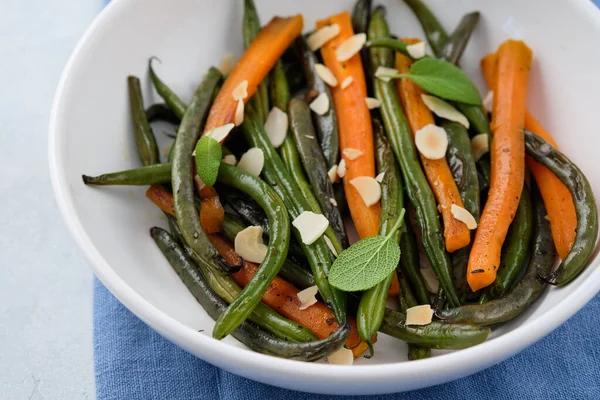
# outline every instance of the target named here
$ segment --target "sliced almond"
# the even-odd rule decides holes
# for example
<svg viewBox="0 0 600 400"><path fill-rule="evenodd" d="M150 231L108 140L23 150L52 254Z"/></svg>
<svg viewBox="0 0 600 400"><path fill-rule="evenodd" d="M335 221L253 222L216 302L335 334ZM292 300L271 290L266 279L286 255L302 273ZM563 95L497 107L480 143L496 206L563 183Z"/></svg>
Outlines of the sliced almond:
<svg viewBox="0 0 600 400"><path fill-rule="evenodd" d="M376 181L380 183L383 181L385 174L385 172L381 172L383 173L378 174L375 178Z"/></svg>
<svg viewBox="0 0 600 400"><path fill-rule="evenodd" d="M246 99L248 95L247 91L248 85L248 81L244 80L237 85L232 92L233 99L236 101L242 100Z"/></svg>
<svg viewBox="0 0 600 400"><path fill-rule="evenodd" d="M346 164L344 159L341 159L337 169L337 173L339 177L340 178L344 178L346 171Z"/></svg>
<svg viewBox="0 0 600 400"><path fill-rule="evenodd" d="M328 363L334 365L353 365L354 358L352 350L343 347L328 356L327 359Z"/></svg>
<svg viewBox="0 0 600 400"><path fill-rule="evenodd" d="M307 44L311 51L315 51L322 47L326 43L338 35L340 31L340 28L338 24L333 24L322 27L315 32L310 35L307 39Z"/></svg>
<svg viewBox="0 0 600 400"><path fill-rule="evenodd" d="M330 105L329 103L329 99L326 93L321 93L309 104L309 108L317 114L322 115L326 114L329 110Z"/></svg>
<svg viewBox="0 0 600 400"><path fill-rule="evenodd" d="M337 207L338 205L338 204L335 198L330 198L329 201L333 206Z"/></svg>
<svg viewBox="0 0 600 400"><path fill-rule="evenodd" d="M460 123L463 126L468 129L470 125L468 119L461 113L457 109L447 102L437 97L425 94L421 95L423 101L428 108L436 115L441 118Z"/></svg>
<svg viewBox="0 0 600 400"><path fill-rule="evenodd" d="M323 215L314 213L309 211L305 211L295 218L292 224L300 233L302 242L307 245L314 243L319 237L321 237L329 225L328 219Z"/></svg>
<svg viewBox="0 0 600 400"><path fill-rule="evenodd" d="M268 247L263 242L263 228L259 226L249 226L238 233L235 237L234 244L235 252L246 261L257 263L261 263L267 255Z"/></svg>
<svg viewBox="0 0 600 400"><path fill-rule="evenodd" d="M334 183L338 180L338 175L337 177L338 169L338 165L333 165L328 171L328 175L331 182Z"/></svg>
<svg viewBox="0 0 600 400"><path fill-rule="evenodd" d="M323 236L325 242L328 247L332 253L337 259L338 255L338 254L333 244L330 239L326 236Z"/></svg>
<svg viewBox="0 0 600 400"><path fill-rule="evenodd" d="M240 99L238 102L236 109L235 114L234 120L235 126L239 126L243 122L244 116L244 101Z"/></svg>
<svg viewBox="0 0 600 400"><path fill-rule="evenodd" d="M220 143L222 143L226 138L230 132L235 126L235 124L234 123L230 123L216 128L214 128L206 135L214 139Z"/></svg>
<svg viewBox="0 0 600 400"><path fill-rule="evenodd" d="M476 229L478 224L472 214L466 209L455 204L452 204L451 208L451 212L455 219L460 221L464 223L470 230Z"/></svg>
<svg viewBox="0 0 600 400"><path fill-rule="evenodd" d="M358 53L362 48L366 42L367 38L365 33L360 33L354 35L342 42L336 50L336 56L338 61L343 62L348 60Z"/></svg>
<svg viewBox="0 0 600 400"><path fill-rule="evenodd" d="M411 307L406 310L406 318L405 325L426 325L431 324L434 312L429 304L424 304L426 305L422 305Z"/></svg>
<svg viewBox="0 0 600 400"><path fill-rule="evenodd" d="M399 74L398 70L393 68L383 67L379 66L381 67L378 67L375 73L375 77L385 82L390 82L392 78L391 77L391 76Z"/></svg>
<svg viewBox="0 0 600 400"><path fill-rule="evenodd" d="M274 147L278 148L284 141L287 135L288 127L288 118L287 114L277 107L273 107L269 113L265 122L264 127L266 133Z"/></svg>
<svg viewBox="0 0 600 400"><path fill-rule="evenodd" d="M258 177L262 171L264 164L264 154L261 148L252 147L240 157L237 167L253 175Z"/></svg>
<svg viewBox="0 0 600 400"><path fill-rule="evenodd" d="M426 46L425 42L420 42L418 43L412 44L407 46L406 49L410 56L414 59L419 59L425 56L426 54Z"/></svg>
<svg viewBox="0 0 600 400"><path fill-rule="evenodd" d="M328 85L332 87L333 87L337 86L338 82L335 76L331 70L324 65L319 63L318 63L316 64L315 65L315 70L318 76Z"/></svg>
<svg viewBox="0 0 600 400"><path fill-rule="evenodd" d="M492 91L490 90L485 97L483 101L483 106L486 111L491 112L492 112L493 105L494 99L494 91Z"/></svg>
<svg viewBox="0 0 600 400"><path fill-rule="evenodd" d="M485 133L474 136L471 140L471 148L474 159L477 161L485 154L489 152L489 135Z"/></svg>
<svg viewBox="0 0 600 400"><path fill-rule="evenodd" d="M381 196L381 187L379 183L374 178L367 176L361 176L351 180L350 184L355 187L358 192L361 196L363 200L367 207L369 207L375 204L380 200Z"/></svg>
<svg viewBox="0 0 600 400"><path fill-rule="evenodd" d="M223 75L227 75L232 71L236 64L234 55L231 53L227 53L221 60L218 68L221 72Z"/></svg>
<svg viewBox="0 0 600 400"><path fill-rule="evenodd" d="M237 161L236 156L232 154L228 154L223 157L222 162L223 162L230 165L236 165Z"/></svg>
<svg viewBox="0 0 600 400"><path fill-rule="evenodd" d="M437 294L437 293L439 289L439 281L432 268L428 268L421 268L420 270L421 274L430 293Z"/></svg>
<svg viewBox="0 0 600 400"><path fill-rule="evenodd" d="M426 158L434 160L441 159L445 157L448 144L448 140L447 135L444 129L433 124L429 124L417 131L415 135L415 144L420 153Z"/></svg>
<svg viewBox="0 0 600 400"><path fill-rule="evenodd" d="M303 310L313 305L318 302L316 295L318 292L318 286L314 285L303 290L298 293L297 296L301 303L299 310Z"/></svg>
<svg viewBox="0 0 600 400"><path fill-rule="evenodd" d="M341 89L345 89L353 82L353 78L352 76L348 76L342 81L341 85Z"/></svg>
<svg viewBox="0 0 600 400"><path fill-rule="evenodd" d="M365 100L365 102L369 110L375 109L380 107L381 106L381 102L377 99L376 98L366 97Z"/></svg>
<svg viewBox="0 0 600 400"><path fill-rule="evenodd" d="M364 154L361 150L353 148L347 148L342 151L344 158L350 160L354 160L358 158Z"/></svg>

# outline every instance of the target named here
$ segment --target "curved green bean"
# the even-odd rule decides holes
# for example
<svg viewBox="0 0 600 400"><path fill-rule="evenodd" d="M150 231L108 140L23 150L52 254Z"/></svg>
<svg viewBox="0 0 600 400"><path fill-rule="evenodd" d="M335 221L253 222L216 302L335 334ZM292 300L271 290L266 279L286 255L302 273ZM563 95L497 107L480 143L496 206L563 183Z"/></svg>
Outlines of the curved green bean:
<svg viewBox="0 0 600 400"><path fill-rule="evenodd" d="M130 105L130 110L134 126L135 138L138 153L143 165L152 165L160 162L158 148L154 134L147 120L143 102L143 98L139 79L134 76L129 76L127 80L128 84L129 99Z"/></svg>
<svg viewBox="0 0 600 400"><path fill-rule="evenodd" d="M164 99L167 105L181 121L185 113L187 106L177 95L177 94L168 87L157 75L154 70L152 66L152 62L156 59L160 64L161 60L156 57L151 57L148 62L148 68L150 76L155 88L160 96Z"/></svg>
<svg viewBox="0 0 600 400"><path fill-rule="evenodd" d="M180 118L175 114L173 110L163 103L156 103L146 109L146 117L149 123L154 121L159 120L165 121L176 125L180 123Z"/></svg>
<svg viewBox="0 0 600 400"><path fill-rule="evenodd" d="M440 58L445 60L454 64L458 64L460 59L479 20L480 14L479 12L472 12L463 16L458 25L444 44L441 50Z"/></svg>
<svg viewBox="0 0 600 400"><path fill-rule="evenodd" d="M436 57L441 57L444 46L448 40L447 33L439 21L427 6L420 0L403 0L411 9L419 21L422 27L429 44Z"/></svg>
<svg viewBox="0 0 600 400"><path fill-rule="evenodd" d="M82 179L86 185L135 185L139 186L143 185L162 184L171 183L171 164L166 163L164 164L155 164L128 170L104 174L97 176L82 175Z"/></svg>

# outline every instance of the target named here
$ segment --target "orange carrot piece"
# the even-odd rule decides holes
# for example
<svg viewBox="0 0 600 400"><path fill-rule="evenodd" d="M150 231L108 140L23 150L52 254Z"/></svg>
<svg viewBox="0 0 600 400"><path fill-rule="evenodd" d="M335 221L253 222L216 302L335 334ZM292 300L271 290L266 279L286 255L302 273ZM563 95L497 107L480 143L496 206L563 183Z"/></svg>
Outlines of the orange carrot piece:
<svg viewBox="0 0 600 400"><path fill-rule="evenodd" d="M492 126L493 137L491 149L491 180L487 203L484 208L469 257L467 280L473 291L486 287L494 281L500 261L501 251L507 232L516 212L524 182L525 166L525 150L523 130L525 119L527 88L532 57L532 52L522 41L508 40L501 44L497 52L497 79L494 89L494 98Z"/></svg>
<svg viewBox="0 0 600 400"><path fill-rule="evenodd" d="M445 158L433 160L420 155L424 171L430 186L440 207L443 221L446 248L448 252L453 252L468 245L471 239L471 234L465 223L454 218L451 209L453 204L465 208L451 171ZM421 96L424 92L421 88L408 78L401 78L397 83L400 99L413 134L427 125L436 123L432 113L424 103ZM401 74L408 73L412 61L404 55L396 52L396 68ZM415 39L402 39L411 45L420 41Z"/></svg>
<svg viewBox="0 0 600 400"><path fill-rule="evenodd" d="M203 229L207 233L216 233L220 231L222 223L224 219L224 209L221 204L218 194L213 187L206 186L199 191L200 199L201 197L200 219L200 223Z"/></svg>
<svg viewBox="0 0 600 400"><path fill-rule="evenodd" d="M551 171L528 156L526 156L526 162L531 171L538 186L549 216L552 237L560 257L564 259L571 249L575 240L577 221L575 209L570 191ZM526 129L539 135L556 148L558 147L554 139L532 115L526 110L524 125ZM481 66L484 77L491 89L495 86L496 64L496 54L492 53L482 59Z"/></svg>
<svg viewBox="0 0 600 400"><path fill-rule="evenodd" d="M151 185L149 189L146 192L146 196L156 205L163 211L168 214L175 216L173 197L173 195L166 190L160 185Z"/></svg>
<svg viewBox="0 0 600 400"><path fill-rule="evenodd" d="M347 11L317 22L317 28L332 24L338 24L340 28L340 33L321 48L321 54L325 64L333 73L339 83L348 77L352 77L352 84L343 90L339 84L331 89L334 104L337 115L339 132L340 146L342 153L346 149L357 149L363 152L361 156L353 160L345 158L346 172L344 179L344 188L352 219L360 237L364 238L377 235L380 221L380 203L367 207L359 193L350 183L352 179L362 176L375 177L375 162L373 138L370 113L365 102L367 95L365 77L359 53L344 62L337 61L336 50L345 40L354 35L350 17Z"/></svg>
<svg viewBox="0 0 600 400"><path fill-rule="evenodd" d="M262 298L262 302L283 316L302 325L313 332L319 339L326 338L339 327L332 313L324 303L319 302L303 310L300 309L301 303L297 296L299 291L294 285L277 276L271 283ZM219 234L213 234L208 236L212 243L226 261L231 263L240 261L239 255L236 254L231 244ZM354 317L347 317L351 330L345 346L352 349L355 358L361 355L368 347L359 337ZM258 265L254 263L243 261L240 271L233 273L232 277L236 283L242 287L246 286L258 269Z"/></svg>
<svg viewBox="0 0 600 400"><path fill-rule="evenodd" d="M238 102L233 98L232 93L237 86L244 81L248 82L247 92L248 96L244 99L245 103L256 91L257 87L263 80L284 52L303 29L303 18L301 14L291 17L275 17L264 27L260 31L234 68L220 90L211 108L205 128L204 134L214 128L233 122L234 115Z"/></svg>

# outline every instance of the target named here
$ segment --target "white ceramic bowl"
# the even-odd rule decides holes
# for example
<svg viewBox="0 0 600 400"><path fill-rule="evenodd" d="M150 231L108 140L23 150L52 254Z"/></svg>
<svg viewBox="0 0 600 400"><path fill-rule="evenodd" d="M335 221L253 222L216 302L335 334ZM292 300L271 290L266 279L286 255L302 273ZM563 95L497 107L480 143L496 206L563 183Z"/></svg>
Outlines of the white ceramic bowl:
<svg viewBox="0 0 600 400"><path fill-rule="evenodd" d="M123 304L163 336L197 356L221 368L255 380L291 389L330 394L374 394L416 389L463 377L498 363L534 343L573 315L600 290L600 271L597 259L578 279L566 288L553 288L521 317L497 330L489 341L470 349L445 353L429 359L406 363L406 347L402 342L380 335L374 359L360 359L353 367L291 361L253 353L231 338L219 342L210 337L213 323L168 265L148 234L149 227L165 223L164 216L144 197L144 188L85 188L80 176L137 167L138 163L128 111L126 76L134 73L142 78L147 105L159 101L147 78L147 59L154 54L164 61L158 68L161 75L186 101L210 64L217 64L227 52L241 53L241 2L197 0L115 0L102 12L78 45L63 74L55 99L50 128L49 154L52 179L57 200L68 227L99 278ZM585 171L593 186L600 189L600 171L597 167L600 139L596 130L600 88L600 52L594 51L600 38L600 12L587 0L556 1L536 0L523 1L439 0L429 2L446 27L454 27L464 12L479 9L483 15L461 63L480 84L479 59L510 35L522 35L535 52L529 92L529 108L556 137L563 150ZM263 22L275 14L286 15L301 12L305 18L305 30L311 29L317 19L352 7L353 0L321 1L297 1L257 0ZM392 32L404 36L423 36L414 16L400 0L384 0Z"/></svg>

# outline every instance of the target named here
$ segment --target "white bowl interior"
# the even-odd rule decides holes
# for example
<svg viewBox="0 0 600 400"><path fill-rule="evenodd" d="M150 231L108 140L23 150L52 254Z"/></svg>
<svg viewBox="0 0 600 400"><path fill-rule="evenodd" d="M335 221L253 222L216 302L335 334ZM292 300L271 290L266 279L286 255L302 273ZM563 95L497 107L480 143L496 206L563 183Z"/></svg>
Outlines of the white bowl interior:
<svg viewBox="0 0 600 400"><path fill-rule="evenodd" d="M335 389L336 382L356 380L356 385L343 386L348 393L371 393L408 389L441 382L481 369L505 358L544 335L574 313L599 290L600 274L595 264L567 288L552 289L521 317L495 331L494 338L473 350L489 353L489 360L477 363L471 356L454 356L460 367L449 371L448 355L410 364L406 363L406 347L402 342L380 335L375 358L357 360L360 365L386 364L388 369L357 369L340 373L339 368L286 362L282 366L294 365L297 375L284 368L277 377L266 372L266 357L249 352L236 352L240 363L234 363L229 349L205 338L199 341L193 336L210 335L213 323L168 265L148 234L149 227L166 224L164 216L144 195L145 188L86 188L80 179L83 173L92 175L139 166L128 110L126 76L133 73L142 79L146 106L161 100L151 87L147 73L147 59L154 54L163 60L162 65L156 64L157 72L184 100L188 99L208 67L216 64L229 52L241 54L241 25L242 7L239 1L182 0L171 2L156 0L120 0L110 5L82 42L65 73L57 97L51 129L50 157L56 193L63 213L96 272L118 298L161 333L185 348L210 361L238 373L276 385L313 391L343 393ZM519 1L438 0L429 2L446 27L453 27L465 12L478 9L483 14L461 64L486 93L479 71L479 60L510 35L522 35L534 52L528 103L533 113L556 138L560 146L585 172L594 187L600 187L600 171L596 168L599 139L595 131L600 83L600 53L593 50L600 35L599 13L585 1L548 2L543 0ZM263 23L273 15L304 14L306 31L313 28L316 19L353 7L351 0L287 2L272 0L258 0L257 4ZM416 19L400 0L386 1L387 17L392 32L401 36L423 36ZM301 377L312 376L315 386L303 387ZM380 382L377 388L365 383L366 376ZM373 378L376 371L386 371L388 377ZM243 346L229 337L224 342L232 346ZM407 382L397 378L409 376L414 380ZM157 135L166 143L158 128Z"/></svg>

